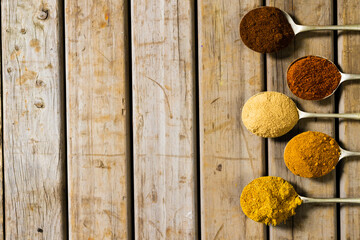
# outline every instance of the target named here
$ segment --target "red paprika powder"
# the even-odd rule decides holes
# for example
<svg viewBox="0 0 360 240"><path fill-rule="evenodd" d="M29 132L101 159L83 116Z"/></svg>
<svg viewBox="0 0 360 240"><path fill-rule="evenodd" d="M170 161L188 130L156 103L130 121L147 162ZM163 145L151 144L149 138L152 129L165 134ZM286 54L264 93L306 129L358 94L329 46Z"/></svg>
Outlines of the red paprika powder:
<svg viewBox="0 0 360 240"><path fill-rule="evenodd" d="M287 46L291 42L294 37L293 29L280 9L273 7L261 7L252 10L245 15L242 20L240 24L240 35L242 40L246 46L255 51L262 53L268 53L275 52Z"/></svg>
<svg viewBox="0 0 360 240"><path fill-rule="evenodd" d="M290 90L298 97L307 100L319 100L324 98L332 94L338 86L341 79L341 74L337 68L333 63L326 59L316 56L307 56L294 62L289 68L287 74L287 82Z"/></svg>

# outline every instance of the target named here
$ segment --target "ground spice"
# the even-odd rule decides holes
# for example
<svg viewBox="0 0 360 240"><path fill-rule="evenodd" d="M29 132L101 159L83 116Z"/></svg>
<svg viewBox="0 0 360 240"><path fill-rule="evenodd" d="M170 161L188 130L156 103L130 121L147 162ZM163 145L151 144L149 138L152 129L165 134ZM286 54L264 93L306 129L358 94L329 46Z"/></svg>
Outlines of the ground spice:
<svg viewBox="0 0 360 240"><path fill-rule="evenodd" d="M275 52L287 46L291 42L294 37L294 33L292 28L288 21L280 9L273 7L261 7L252 10L245 15L242 20L240 24L240 35L242 40L246 46L253 50L257 52L264 53L268 53Z"/></svg>
<svg viewBox="0 0 360 240"><path fill-rule="evenodd" d="M290 131L295 126L299 119L298 111L294 102L287 96L281 93L268 91L269 92L262 92L253 96L249 99L247 101L243 107L242 112L242 120L245 126L248 130L256 135L263 137L270 138L278 137L283 135Z"/></svg>
<svg viewBox="0 0 360 240"><path fill-rule="evenodd" d="M310 131L307 131L296 136L290 140L285 149L284 156L285 163L289 170L295 174L302 177L313 178L320 177L325 175L334 169L339 160L340 154L340 150L339 146L335 140L329 136L323 133Z"/></svg>
<svg viewBox="0 0 360 240"><path fill-rule="evenodd" d="M320 57L314 56L308 56L298 60L291 65L288 70L287 75L287 79L288 85L291 91L298 97L307 100L319 100L324 98L332 94L338 86L341 79L341 75L339 71L335 65L331 62L326 59Z"/></svg>
<svg viewBox="0 0 360 240"><path fill-rule="evenodd" d="M275 226L286 221L289 217L294 215L296 207L302 203L302 201L290 183L279 177L266 176L268 177L262 177L255 179L246 186L243 190L240 199L241 207L246 216L255 221L264 223L268 225L271 224Z"/></svg>

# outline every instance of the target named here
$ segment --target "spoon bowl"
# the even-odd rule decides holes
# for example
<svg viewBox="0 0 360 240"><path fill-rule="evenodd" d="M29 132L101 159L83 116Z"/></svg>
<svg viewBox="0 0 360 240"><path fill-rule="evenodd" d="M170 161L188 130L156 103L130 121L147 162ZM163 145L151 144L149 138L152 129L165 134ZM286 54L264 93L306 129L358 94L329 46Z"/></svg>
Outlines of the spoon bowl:
<svg viewBox="0 0 360 240"><path fill-rule="evenodd" d="M307 99L300 96L295 92L292 89L290 85L289 81L287 81L288 86L290 90L293 94L302 99L307 100L314 100L316 101L323 100L333 95L335 92L343 82L350 80L360 80L360 74L348 74L341 72L338 68L335 63L328 59L320 56L312 55L308 55L310 56L304 56L299 58L295 60L288 66L287 71L287 79L289 79L289 72L293 65L301 60L308 58L314 58L318 61L322 61L323 60L329 64L331 64L331 68L336 69L338 73L340 76L340 80L337 84L337 85L331 93L320 99ZM314 71L309 64L308 65L304 65L309 67L309 75L312 75L311 71ZM306 87L308 87L308 89L315 89L314 85L311 85ZM331 80L329 76L329 81L330 81L337 77L332 75ZM317 71L321 71L320 69Z"/></svg>

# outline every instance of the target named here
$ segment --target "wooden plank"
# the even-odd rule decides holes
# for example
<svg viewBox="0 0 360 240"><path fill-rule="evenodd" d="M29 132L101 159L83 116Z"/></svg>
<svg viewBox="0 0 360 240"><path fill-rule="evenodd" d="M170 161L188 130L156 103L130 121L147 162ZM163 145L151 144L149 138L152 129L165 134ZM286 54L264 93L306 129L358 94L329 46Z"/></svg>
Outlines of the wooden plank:
<svg viewBox="0 0 360 240"><path fill-rule="evenodd" d="M196 217L195 201L196 197L195 188L195 169L196 159L195 155L194 96L195 65L194 58L194 1L186 1L166 0L150 1L132 0L131 5L132 31L132 57L134 144L134 167L135 235L136 239L196 239Z"/></svg>
<svg viewBox="0 0 360 240"><path fill-rule="evenodd" d="M263 59L261 54L252 51L245 46L240 39L239 24L242 17L253 8L261 5L262 1L208 0L199 0L199 72L200 94L200 147L201 169L201 227L202 239L262 239L266 238L265 226L251 220L244 215L240 207L240 194L245 185L255 178L265 174L265 149L264 140L248 132L241 122L241 113L242 107L248 98L264 89Z"/></svg>
<svg viewBox="0 0 360 240"><path fill-rule="evenodd" d="M278 53L267 56L267 78L268 90L278 91L286 94L296 101L300 109L311 112L334 112L334 99L333 97L323 101L309 101L301 100L291 93L287 86L286 79L286 71L290 63L297 58L308 54L322 56L332 59L333 53L332 32L310 32L308 33L302 33L295 37L295 41L286 49ZM333 136L335 135L334 120L319 120L310 119L306 120L301 120L294 131L278 139L269 139L269 175L280 176L294 184L299 194L314 197L331 197L335 196L335 171L324 177L317 179L308 179L299 177L292 174L286 167L283 160L283 152L287 143L294 135L307 130L311 130L323 132ZM336 205L330 205L323 206L315 205L303 205L297 209L297 213L293 219L284 226L274 227L270 227L270 239L335 239L337 234L336 223ZM269 0L266 5L275 6L286 11L296 18L296 23L312 25L328 25L332 23L332 1L324 0L315 1L307 0L290 1L282 0Z"/></svg>
<svg viewBox="0 0 360 240"><path fill-rule="evenodd" d="M62 239L66 238L65 178L64 125L64 113L63 82L61 54L61 35L60 31L61 19L59 8L60 1L53 0L44 2L35 0L19 0L9 1L3 0L1 5L2 21L2 38L4 122L4 160L5 186L5 227L6 239Z"/></svg>
<svg viewBox="0 0 360 240"><path fill-rule="evenodd" d="M359 59L360 53L360 34L357 32L340 32L338 40L338 61L341 68L345 73L360 73ZM360 179L359 173L360 171L360 157L350 159L346 159L341 163L340 172L340 197L359 197ZM341 239L360 239L360 207L356 205L345 205L340 207L340 227ZM359 97L360 99L360 86L358 82L346 82L341 87L339 107L339 112L360 112ZM359 139L360 125L359 121L340 121L339 130L339 137L342 147L355 151L360 151L360 143ZM355 0L347 0L343 1L338 1L338 24L360 24L360 17L356 10L360 8L360 2Z"/></svg>
<svg viewBox="0 0 360 240"><path fill-rule="evenodd" d="M127 6L125 0L110 0L106 1L90 0L67 0L65 4L66 62L68 153L69 211L69 234L71 239L125 239L130 238L129 227L130 223L129 186L128 172L129 168L129 131L128 66L127 24Z"/></svg>

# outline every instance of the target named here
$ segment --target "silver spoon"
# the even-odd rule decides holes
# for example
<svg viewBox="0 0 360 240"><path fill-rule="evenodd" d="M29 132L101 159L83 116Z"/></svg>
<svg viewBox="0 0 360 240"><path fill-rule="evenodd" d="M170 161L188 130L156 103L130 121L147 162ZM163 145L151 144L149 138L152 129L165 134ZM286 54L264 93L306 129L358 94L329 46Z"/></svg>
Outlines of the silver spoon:
<svg viewBox="0 0 360 240"><path fill-rule="evenodd" d="M318 26L300 25L295 23L291 16L286 12L280 9L278 10L281 10L287 19L293 30L295 35L302 32L311 31L330 30L349 30L358 31L360 30L360 26L359 24L353 25L336 25Z"/></svg>
<svg viewBox="0 0 360 240"><path fill-rule="evenodd" d="M246 128L251 132L258 136L266 138L273 138L282 136L291 130L297 123L300 119L309 118L339 118L360 120L360 113L311 113L302 111L298 109L294 101L282 93L269 91L266 91L256 94L247 100L242 109L242 120ZM281 111L287 114L280 114ZM275 100L276 98L276 102L272 102ZM259 103L261 103L261 108Z"/></svg>
<svg viewBox="0 0 360 240"><path fill-rule="evenodd" d="M339 161L343 159L343 158L356 156L360 156L360 152L349 151L344 149L340 147L339 146L340 150L340 154Z"/></svg>
<svg viewBox="0 0 360 240"><path fill-rule="evenodd" d="M288 13L280 9L274 7L264 6L253 9L248 12L243 18L240 24L240 35L242 39L246 46L255 51L262 53L269 53L278 51L283 48L285 48L298 33L303 32L309 31L330 30L360 30L360 25L342 25L320 26L312 26L302 25L296 24ZM275 12L272 10L275 9L278 13L282 13L285 19L278 19L276 18L274 24L277 20L281 21L280 26L274 25L270 18ZM269 33L269 29L266 29L265 36L258 37L254 37L252 33L254 32L261 32L264 25L268 26L272 26L271 33ZM262 15L267 17L254 21L255 16ZM284 30L285 35L277 31L276 32L276 28ZM260 41L265 41L268 43L265 45L258 45ZM267 11L269 8L269 12L264 15L264 11ZM290 34L290 27L293 33ZM249 31L249 29L253 29L253 31ZM242 34L243 30L245 32Z"/></svg>
<svg viewBox="0 0 360 240"><path fill-rule="evenodd" d="M360 204L360 198L313 198L301 196L299 194L299 196L303 203L351 203Z"/></svg>
<svg viewBox="0 0 360 240"><path fill-rule="evenodd" d="M297 108L299 116L299 121L300 119L309 118L340 118L347 119L360 120L360 113L311 113L302 111L298 109Z"/></svg>
<svg viewBox="0 0 360 240"><path fill-rule="evenodd" d="M360 80L360 74L349 74L341 72L334 63L330 60L326 58L319 56L313 56L315 57L327 60L329 62L334 65L335 68L337 69L341 76L341 78L336 88L334 89L332 93L328 95L321 99L319 99L317 100L322 100L332 96L342 83L349 80ZM289 66L287 70L287 72L288 74L289 70L293 64L300 60L312 56L303 56L293 61ZM290 90L291 90L289 86L288 86ZM294 94L296 95L295 92Z"/></svg>

